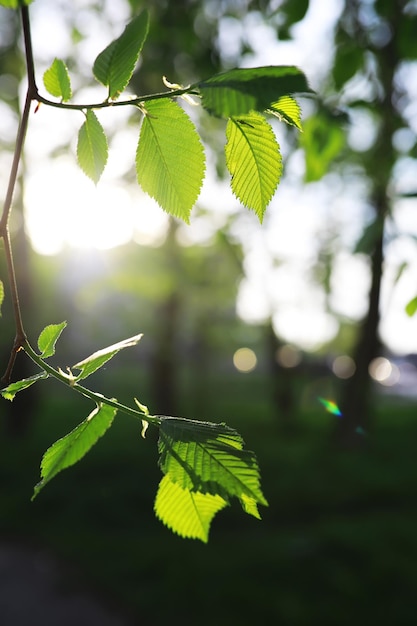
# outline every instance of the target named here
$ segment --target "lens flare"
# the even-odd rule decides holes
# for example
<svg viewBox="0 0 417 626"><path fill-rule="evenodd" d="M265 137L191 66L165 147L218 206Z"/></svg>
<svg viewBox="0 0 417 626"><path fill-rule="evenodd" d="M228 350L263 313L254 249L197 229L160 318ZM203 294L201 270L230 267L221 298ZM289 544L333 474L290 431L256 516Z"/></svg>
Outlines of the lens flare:
<svg viewBox="0 0 417 626"><path fill-rule="evenodd" d="M358 426L355 430L355 433L361 436L367 437L367 432L361 427Z"/></svg>
<svg viewBox="0 0 417 626"><path fill-rule="evenodd" d="M324 406L327 412L338 417L343 417L343 415L337 404L333 401L318 396L318 401ZM366 437L368 433L361 427L357 426L354 432L358 435L362 437Z"/></svg>
<svg viewBox="0 0 417 626"><path fill-rule="evenodd" d="M325 399L326 398L319 397L318 400L325 408L327 412L338 417L339 417L343 416L338 406L334 401Z"/></svg>

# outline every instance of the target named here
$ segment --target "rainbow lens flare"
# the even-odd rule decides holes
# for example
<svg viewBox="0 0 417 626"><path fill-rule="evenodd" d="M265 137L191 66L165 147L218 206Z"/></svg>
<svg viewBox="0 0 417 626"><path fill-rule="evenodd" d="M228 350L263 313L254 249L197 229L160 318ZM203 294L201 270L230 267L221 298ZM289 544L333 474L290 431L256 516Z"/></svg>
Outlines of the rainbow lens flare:
<svg viewBox="0 0 417 626"><path fill-rule="evenodd" d="M338 417L339 417L343 416L338 406L334 401L325 399L326 398L319 397L318 400L325 408L327 412Z"/></svg>

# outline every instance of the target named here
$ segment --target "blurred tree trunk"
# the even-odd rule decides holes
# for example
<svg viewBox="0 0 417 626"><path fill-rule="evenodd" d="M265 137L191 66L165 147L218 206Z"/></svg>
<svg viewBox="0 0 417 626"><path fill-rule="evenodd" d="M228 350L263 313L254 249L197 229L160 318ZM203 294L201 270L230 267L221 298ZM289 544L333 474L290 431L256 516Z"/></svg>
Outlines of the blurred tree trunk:
<svg viewBox="0 0 417 626"><path fill-rule="evenodd" d="M365 440L363 434L370 429L372 418L372 391L369 367L371 362L379 353L381 346L378 331L380 316L380 297L384 258L384 227L386 218L391 209L390 188L396 157L393 141L394 132L399 127L400 119L395 104L400 95L396 92L396 71L400 63L399 25L402 13L401 2L394 2L390 4L389 15L384 15L385 19L389 18L390 38L383 47L369 46L377 63L381 97L379 102L374 103L379 119L378 134L373 146L365 160L365 169L370 185L370 201L375 213L373 245L370 254L371 283L368 304L368 309L359 332L357 344L353 354L356 366L355 374L346 382L341 402L343 419L337 421L336 440L343 445L350 446L362 445ZM366 33L360 31L360 3L352 3L346 2L346 10L353 12L353 17L358 29L357 35L358 41L366 39Z"/></svg>
<svg viewBox="0 0 417 626"><path fill-rule="evenodd" d="M172 416L177 415L178 396L177 387L178 383L176 375L179 357L176 353L176 341L180 308L180 300L177 293L173 292L158 308L155 314L158 326L155 346L151 364L152 405L157 413Z"/></svg>
<svg viewBox="0 0 417 626"><path fill-rule="evenodd" d="M267 352L268 366L271 381L272 393L272 407L275 421L280 432L285 435L293 433L296 425L296 406L294 384L294 372L293 368L281 366L277 358L277 352L282 345L273 328L272 321L266 325L265 339Z"/></svg>
<svg viewBox="0 0 417 626"><path fill-rule="evenodd" d="M151 360L151 382L152 404L156 413L175 416L178 412L178 380L177 373L180 356L177 352L177 343L181 306L181 281L178 270L178 255L176 249L177 244L175 239L176 223L171 219L164 250L167 256L167 266L166 271L172 274L171 287L164 300L156 305L155 318L157 328L153 354Z"/></svg>
<svg viewBox="0 0 417 626"><path fill-rule="evenodd" d="M356 369L352 377L347 380L344 386L341 404L343 419L336 421L336 440L344 446L355 447L364 443L364 433L369 431L371 424L372 398L371 381L369 373L369 366L371 362L378 354L381 346L378 334L378 329L380 318L380 293L383 265L383 234L380 234L376 242L374 251L371 256L371 285L370 289L367 314L360 328L358 339L353 356L356 365ZM388 200L385 196L377 209L380 219L383 224Z"/></svg>

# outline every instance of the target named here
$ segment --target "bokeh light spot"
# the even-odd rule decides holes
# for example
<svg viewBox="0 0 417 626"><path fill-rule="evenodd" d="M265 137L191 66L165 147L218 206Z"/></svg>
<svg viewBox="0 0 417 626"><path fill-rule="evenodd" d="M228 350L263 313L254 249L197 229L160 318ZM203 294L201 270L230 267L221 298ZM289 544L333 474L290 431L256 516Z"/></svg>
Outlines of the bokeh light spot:
<svg viewBox="0 0 417 626"><path fill-rule="evenodd" d="M257 364L257 358L255 353L252 349L245 347L237 349L233 356L233 363L236 369L240 372L244 373L248 373L254 370Z"/></svg>
<svg viewBox="0 0 417 626"><path fill-rule="evenodd" d="M276 359L279 364L283 367L288 368L293 368L299 365L301 361L301 352L295 347L289 344L285 344L279 348L276 353Z"/></svg>
<svg viewBox="0 0 417 626"><path fill-rule="evenodd" d="M356 366L354 360L350 356L346 355L340 355L333 360L332 367L333 372L338 378L343 379L347 379L353 376L354 372L355 374Z"/></svg>
<svg viewBox="0 0 417 626"><path fill-rule="evenodd" d="M375 381L385 386L393 386L399 381L400 373L398 366L393 363L388 359L384 357L377 357L370 362L369 369L369 374Z"/></svg>

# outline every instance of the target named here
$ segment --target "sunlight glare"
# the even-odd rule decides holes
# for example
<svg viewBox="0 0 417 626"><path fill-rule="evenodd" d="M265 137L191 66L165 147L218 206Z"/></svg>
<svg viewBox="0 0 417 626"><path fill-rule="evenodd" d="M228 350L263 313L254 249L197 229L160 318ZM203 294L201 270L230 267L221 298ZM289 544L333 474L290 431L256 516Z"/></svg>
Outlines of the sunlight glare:
<svg viewBox="0 0 417 626"><path fill-rule="evenodd" d="M28 232L33 248L39 253L45 255L55 255L65 247L107 249L125 244L135 236L139 241L142 227L147 241L151 239L152 233L161 228L161 218L159 210L143 210L143 195L131 194L121 186L104 181L96 187L84 175L64 158L51 163L49 168L40 170L28 178L26 193L26 215Z"/></svg>

